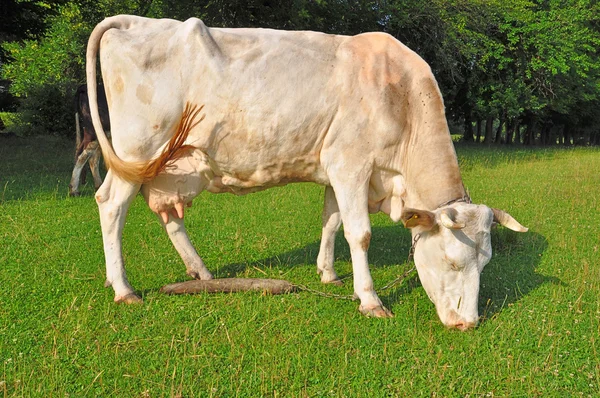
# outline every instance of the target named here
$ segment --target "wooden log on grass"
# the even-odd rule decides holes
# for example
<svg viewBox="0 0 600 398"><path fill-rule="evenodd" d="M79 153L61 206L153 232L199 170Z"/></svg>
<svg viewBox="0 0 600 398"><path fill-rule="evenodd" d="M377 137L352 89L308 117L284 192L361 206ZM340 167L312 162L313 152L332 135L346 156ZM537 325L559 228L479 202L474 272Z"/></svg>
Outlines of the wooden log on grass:
<svg viewBox="0 0 600 398"><path fill-rule="evenodd" d="M203 292L214 293L229 293L247 291L258 291L269 294L285 294L295 291L296 287L288 281L275 279L235 278L221 278L223 279L203 280L194 280L166 285L159 290L166 294L191 294Z"/></svg>

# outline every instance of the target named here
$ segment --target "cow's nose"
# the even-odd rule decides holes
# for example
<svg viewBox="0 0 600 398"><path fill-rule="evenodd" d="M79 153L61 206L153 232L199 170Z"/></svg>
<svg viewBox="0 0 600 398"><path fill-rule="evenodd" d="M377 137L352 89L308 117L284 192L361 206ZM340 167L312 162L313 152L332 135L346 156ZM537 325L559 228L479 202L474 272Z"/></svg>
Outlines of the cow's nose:
<svg viewBox="0 0 600 398"><path fill-rule="evenodd" d="M462 320L460 320L455 324L450 327L455 328L459 330L464 331L475 328L477 324L476 322L470 322Z"/></svg>
<svg viewBox="0 0 600 398"><path fill-rule="evenodd" d="M465 331L477 327L477 321L468 321L462 317L454 311L451 311L447 319L446 324L447 328L462 330L460 331Z"/></svg>

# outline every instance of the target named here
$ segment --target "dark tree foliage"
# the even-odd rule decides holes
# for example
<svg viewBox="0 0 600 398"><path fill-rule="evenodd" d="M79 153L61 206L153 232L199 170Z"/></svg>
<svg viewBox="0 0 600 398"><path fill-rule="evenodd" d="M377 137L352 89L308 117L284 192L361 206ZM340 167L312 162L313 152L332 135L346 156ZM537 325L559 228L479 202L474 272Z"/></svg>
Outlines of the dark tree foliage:
<svg viewBox="0 0 600 398"><path fill-rule="evenodd" d="M40 37L47 25L47 18L56 6L68 0L59 0L44 2L16 0L2 0L0 3L0 67L11 60L3 47L2 43L27 39L34 39ZM0 79L0 111L14 111L17 106L16 98L9 93L9 89L10 81L6 79Z"/></svg>
<svg viewBox="0 0 600 398"><path fill-rule="evenodd" d="M5 0L0 3L0 46L1 77L12 81L11 92L22 100L19 110L26 131L65 133L70 122L66 117L60 128L45 119L61 109L44 112L45 97L55 98L57 92L64 92L65 101L75 86L84 80L84 58L86 39L94 25L107 16L122 13L183 20L192 17L200 18L210 27L256 27L295 30L314 30L328 33L351 35L369 31L384 31L396 37L420 55L429 63L442 91L449 120L466 141L535 144L599 144L600 140L600 65L598 57L600 42L600 7L595 0L405 0L60 0L45 1Z"/></svg>
<svg viewBox="0 0 600 398"><path fill-rule="evenodd" d="M235 0L184 1L165 0L154 2L154 6L161 15L182 20L192 17L201 18L208 26L221 27L256 27L293 30L315 30L328 33L345 34L354 34L378 29L377 18L377 2L371 1L338 1L288 0L277 1L271 0L249 0L245 1Z"/></svg>
<svg viewBox="0 0 600 398"><path fill-rule="evenodd" d="M11 0L2 0L0 3L0 44L3 42L39 38L46 28L49 16L56 12L57 6L68 2L68 0L39 1ZM0 64L6 61L6 53L0 46Z"/></svg>

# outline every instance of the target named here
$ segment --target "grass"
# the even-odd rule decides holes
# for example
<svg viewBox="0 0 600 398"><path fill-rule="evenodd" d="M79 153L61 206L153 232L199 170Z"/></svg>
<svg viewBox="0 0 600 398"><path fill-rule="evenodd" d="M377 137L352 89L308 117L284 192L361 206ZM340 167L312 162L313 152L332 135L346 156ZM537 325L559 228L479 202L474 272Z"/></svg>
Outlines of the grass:
<svg viewBox="0 0 600 398"><path fill-rule="evenodd" d="M121 396L125 397L194 396L341 396L364 397L403 396L599 396L600 369L599 238L600 234L599 189L600 151L593 149L520 149L461 145L457 147L464 179L474 201L507 210L531 231L523 235L500 228L493 235L494 256L482 275L479 312L486 317L478 329L463 334L444 329L414 272L404 283L380 295L397 316L392 319L366 319L357 312L357 302L320 297L304 292L280 296L266 296L254 293L178 296L163 296L158 289L168 283L186 280L185 269L174 249L141 198L134 200L124 232L124 250L129 279L144 298L143 306L114 305L112 290L103 288L105 270L97 210L90 182L79 199L67 197L74 143L51 137L32 138L0 137L0 394L7 396ZM351 295L351 282L341 287L321 285L314 269L319 240L322 187L299 184L242 197L202 194L185 215L192 240L215 276L279 277L326 292ZM380 215L372 216L373 230L370 258L375 285L380 288L408 269L409 232ZM340 233L337 243L336 269L342 277L351 275L348 249Z"/></svg>

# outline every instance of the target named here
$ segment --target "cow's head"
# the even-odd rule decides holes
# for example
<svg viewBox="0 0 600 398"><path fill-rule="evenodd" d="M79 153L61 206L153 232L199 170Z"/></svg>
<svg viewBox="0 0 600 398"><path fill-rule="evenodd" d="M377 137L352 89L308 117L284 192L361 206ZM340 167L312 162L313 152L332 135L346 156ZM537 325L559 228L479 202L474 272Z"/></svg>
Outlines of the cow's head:
<svg viewBox="0 0 600 398"><path fill-rule="evenodd" d="M462 203L456 203L431 212L405 208L402 215L402 220L406 227L411 228L413 234L414 248L414 261L422 284L429 297L435 305L440 319L444 325L462 330L466 330L476 326L478 322L478 301L480 274L492 256L491 239L491 228L495 221L515 231L526 232L525 228L506 212L481 205Z"/></svg>

